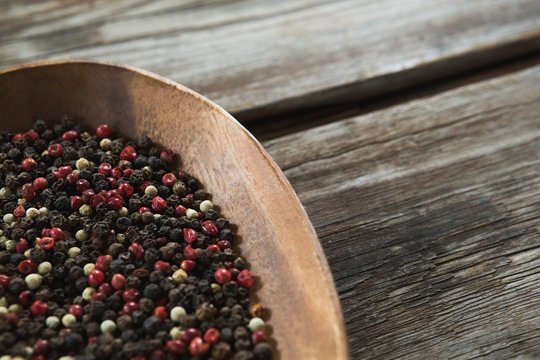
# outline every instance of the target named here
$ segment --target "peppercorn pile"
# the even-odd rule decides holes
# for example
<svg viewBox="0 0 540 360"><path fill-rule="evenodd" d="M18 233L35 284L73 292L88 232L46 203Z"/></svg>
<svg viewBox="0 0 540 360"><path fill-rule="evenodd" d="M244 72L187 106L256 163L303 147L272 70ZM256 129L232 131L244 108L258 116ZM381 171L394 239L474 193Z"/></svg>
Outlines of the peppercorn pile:
<svg viewBox="0 0 540 360"><path fill-rule="evenodd" d="M207 193L185 171L172 171L173 155L170 150L158 149L147 137L133 141L112 138L113 132L109 125L100 125L92 135L71 118L65 118L52 126L41 120L35 122L32 129L22 134L3 129L0 133L0 300L0 353L3 359L129 359L133 360L188 359L270 359L273 354L265 333L264 310L260 304L250 303L249 290L254 281L245 261L232 250L234 236L227 221L218 214Z"/></svg>

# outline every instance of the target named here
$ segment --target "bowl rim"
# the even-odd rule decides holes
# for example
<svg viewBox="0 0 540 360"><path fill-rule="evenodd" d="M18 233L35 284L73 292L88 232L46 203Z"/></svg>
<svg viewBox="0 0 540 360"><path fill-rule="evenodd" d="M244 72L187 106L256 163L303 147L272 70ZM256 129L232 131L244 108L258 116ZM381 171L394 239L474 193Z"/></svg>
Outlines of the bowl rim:
<svg viewBox="0 0 540 360"><path fill-rule="evenodd" d="M15 65L0 69L0 76L7 74L34 68L39 68L74 64L110 67L132 72L137 75L157 81L177 90L186 93L198 101L202 102L218 114L232 122L252 144L262 156L271 169L278 180L281 187L296 206L298 213L302 217L304 230L310 235L318 261L318 266L326 284L331 291L330 299L332 306L331 310L338 321L334 326L334 333L336 337L336 359L349 359L349 346L342 308L331 270L319 239L306 211L294 189L279 166L256 138L236 119L222 107L203 95L175 81L147 70L133 66L114 62L89 59L62 59L40 60Z"/></svg>

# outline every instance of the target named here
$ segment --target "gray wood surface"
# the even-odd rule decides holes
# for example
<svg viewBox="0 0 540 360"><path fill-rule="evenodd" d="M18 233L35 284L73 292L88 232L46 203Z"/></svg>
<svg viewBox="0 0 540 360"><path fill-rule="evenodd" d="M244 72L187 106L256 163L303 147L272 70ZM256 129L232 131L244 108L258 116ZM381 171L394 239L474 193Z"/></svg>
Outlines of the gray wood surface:
<svg viewBox="0 0 540 360"><path fill-rule="evenodd" d="M536 0L347 0L238 0L210 1L190 0L172 1L111 0L75 1L52 0L48 1L0 1L0 66L48 58L91 58L129 64L142 67L178 81L211 98L231 112L242 113L245 118L297 108L364 98L504 59L517 54L540 48L540 2Z"/></svg>
<svg viewBox="0 0 540 360"><path fill-rule="evenodd" d="M265 146L284 170L300 197L317 230L331 266L341 299L350 339L352 358L405 358L508 359L518 355L527 359L540 356L540 64L491 79L457 88L357 117L346 119L265 142Z"/></svg>

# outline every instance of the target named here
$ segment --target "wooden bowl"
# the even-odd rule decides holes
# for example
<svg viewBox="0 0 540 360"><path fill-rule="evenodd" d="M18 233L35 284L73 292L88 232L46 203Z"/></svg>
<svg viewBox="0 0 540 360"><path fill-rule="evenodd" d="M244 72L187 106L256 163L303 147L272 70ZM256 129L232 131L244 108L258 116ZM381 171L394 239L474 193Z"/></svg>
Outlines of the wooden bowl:
<svg viewBox="0 0 540 360"><path fill-rule="evenodd" d="M74 116L91 129L102 122L110 123L117 132L126 137L133 137L143 134L180 154L182 167L201 181L223 213L232 223L237 225L241 253L247 257L253 271L259 278L256 296L271 312L269 322L277 351L278 359L344 359L348 357L347 342L341 310L331 274L313 227L291 186L279 168L253 136L223 109L197 93L178 84L145 71L123 66L83 61L58 62L44 62L16 67L0 73L0 124L1 128L28 129L36 118L54 120L66 114Z"/></svg>

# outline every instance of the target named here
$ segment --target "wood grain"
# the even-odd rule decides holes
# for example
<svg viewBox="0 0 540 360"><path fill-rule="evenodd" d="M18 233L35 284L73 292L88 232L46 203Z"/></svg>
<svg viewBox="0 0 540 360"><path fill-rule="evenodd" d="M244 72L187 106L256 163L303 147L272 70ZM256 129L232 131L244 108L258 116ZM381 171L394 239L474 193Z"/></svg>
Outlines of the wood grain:
<svg viewBox="0 0 540 360"><path fill-rule="evenodd" d="M72 62L43 64L33 67L25 67L0 74L0 126L21 130L28 129L35 118L58 119L64 114L70 114L92 128L106 120L121 135L133 137L143 134L179 154L182 159L182 168L199 179L212 195L212 201L219 207L222 214L238 227L240 250L250 263L250 267L258 278L256 294L271 312L269 323L277 350L276 359L329 359L344 360L348 358L346 337L341 310L329 268L312 226L289 183L277 166L258 142L226 112L201 96L179 85L148 73L126 68L94 63Z"/></svg>
<svg viewBox="0 0 540 360"><path fill-rule="evenodd" d="M110 0L80 1L53 0L44 2L0 1L0 67L44 58L92 58L134 65L153 71L182 83L211 98L230 111L241 114L243 119L294 109L369 97L500 60L540 48L540 2L535 0L383 0L377 1L361 0L229 0L225 1L167 0L154 1Z"/></svg>
<svg viewBox="0 0 540 360"><path fill-rule="evenodd" d="M535 66L482 82L468 85L392 107L286 136L263 143L291 181L315 226L332 269L341 299L349 337L352 358L506 359L521 356L526 359L540 357L540 189L540 64Z"/></svg>

